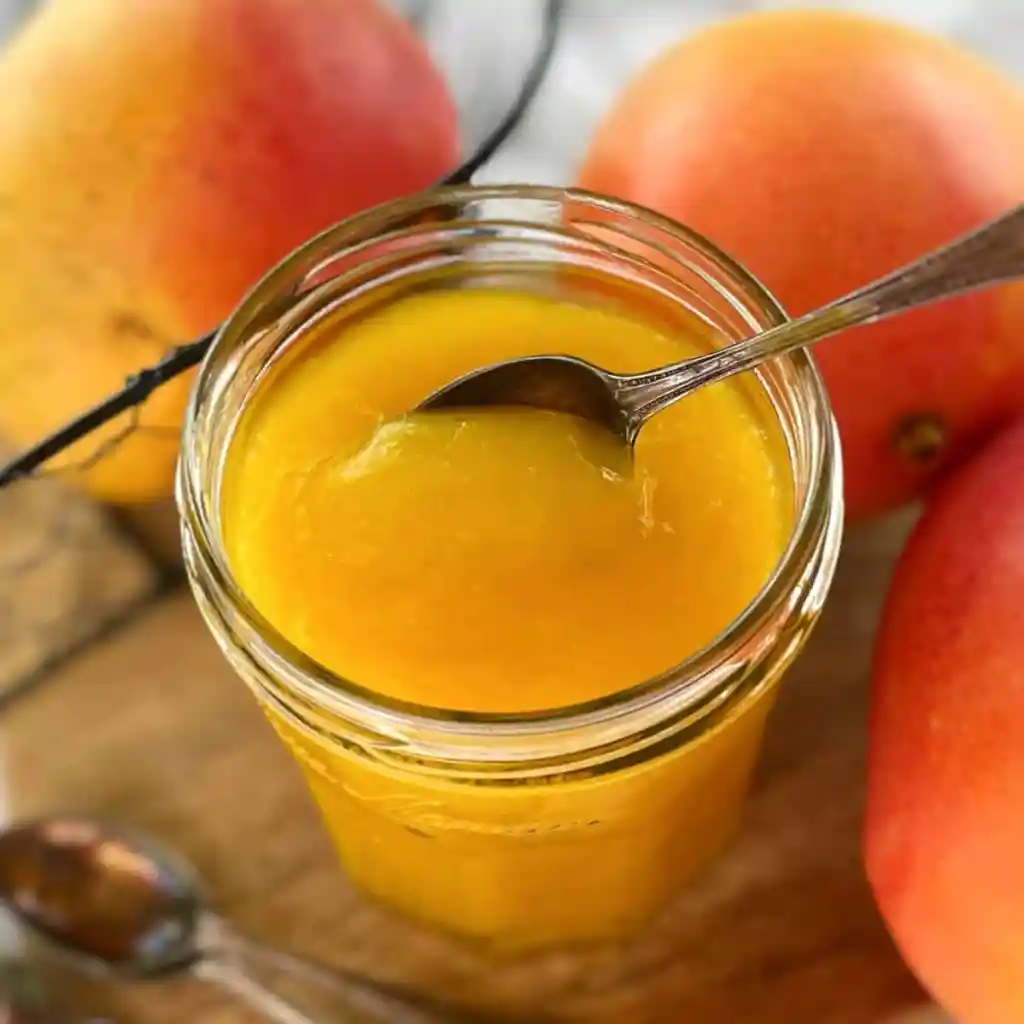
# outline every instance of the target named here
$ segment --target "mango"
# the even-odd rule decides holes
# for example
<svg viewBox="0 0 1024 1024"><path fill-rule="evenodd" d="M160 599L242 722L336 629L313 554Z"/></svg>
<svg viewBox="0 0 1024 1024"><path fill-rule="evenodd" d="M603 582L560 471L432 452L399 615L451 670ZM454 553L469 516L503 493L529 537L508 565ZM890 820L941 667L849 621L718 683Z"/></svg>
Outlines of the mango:
<svg viewBox="0 0 1024 1024"><path fill-rule="evenodd" d="M752 270L793 314L800 314L854 289L1024 201L1024 94L1017 84L951 43L884 20L823 9L767 12L721 21L668 49L629 84L599 127L579 172L580 185L643 203L696 229ZM1024 286L1016 285L956 300L830 340L815 349L832 400L843 441L848 511L852 519L865 519L919 496L1024 406Z"/></svg>
<svg viewBox="0 0 1024 1024"><path fill-rule="evenodd" d="M1004 1024L1024 1020L1024 579L1024 423L1010 427L938 489L899 562L887 599L875 658L870 721L864 851L868 874L879 906L907 962L961 1024Z"/></svg>
<svg viewBox="0 0 1024 1024"><path fill-rule="evenodd" d="M19 446L29 444L121 386L128 375L160 358L169 348L215 327L262 274L310 235L365 207L427 186L452 168L458 157L456 110L440 74L407 23L373 0L52 0L0 55L0 302L5 330L0 348L0 433ZM125 417L66 453L64 464L78 463L107 442L108 449L89 471L75 473L97 496L124 503L169 495L188 378L180 378L157 392L141 411L141 428L117 444L108 444L128 425Z"/></svg>

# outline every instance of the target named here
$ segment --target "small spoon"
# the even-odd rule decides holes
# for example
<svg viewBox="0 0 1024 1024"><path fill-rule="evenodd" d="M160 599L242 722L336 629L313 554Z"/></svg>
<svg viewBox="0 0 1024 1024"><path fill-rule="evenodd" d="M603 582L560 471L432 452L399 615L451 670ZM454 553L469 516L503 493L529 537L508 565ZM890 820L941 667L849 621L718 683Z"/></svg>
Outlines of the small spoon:
<svg viewBox="0 0 1024 1024"><path fill-rule="evenodd" d="M519 405L572 414L605 427L631 446L647 419L699 388L752 368L769 359L809 345L854 326L881 320L906 310L1024 275L1024 208L1023 204L979 229L854 292L804 316L718 350L644 373L626 375L611 373L581 359L565 355L531 356L507 361L472 371L433 393L417 407L421 410Z"/></svg>
<svg viewBox="0 0 1024 1024"><path fill-rule="evenodd" d="M0 832L0 901L25 923L94 971L141 979L188 973L228 990L275 1024L315 1024L348 1021L412 1024L452 1024L469 1018L426 1004L407 993L352 974L344 974L262 946L235 933L229 925L205 908L198 881L190 866L149 839L80 819L52 818L24 824Z"/></svg>

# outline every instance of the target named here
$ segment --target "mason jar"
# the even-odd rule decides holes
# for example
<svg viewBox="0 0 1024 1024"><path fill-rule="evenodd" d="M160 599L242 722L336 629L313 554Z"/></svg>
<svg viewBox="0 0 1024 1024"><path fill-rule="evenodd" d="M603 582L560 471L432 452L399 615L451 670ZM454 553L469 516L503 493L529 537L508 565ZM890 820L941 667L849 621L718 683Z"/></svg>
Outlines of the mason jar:
<svg viewBox="0 0 1024 1024"><path fill-rule="evenodd" d="M497 956L629 939L723 847L737 826L777 688L818 617L834 574L842 525L840 456L836 430L821 380L809 356L800 353L773 361L745 378L771 428L783 438L793 494L792 531L781 560L753 602L710 645L654 679L641 679L611 696L542 713L496 714L457 712L388 699L328 671L286 640L256 609L234 579L225 554L219 499L224 461L240 414L278 360L306 344L314 325L338 324L370 302L388 303L429 288L512 287L588 302L609 296L664 324L703 322L710 345L726 344L784 321L783 310L754 278L706 239L648 210L577 190L503 186L437 190L388 204L339 224L298 250L257 285L225 324L199 373L186 422L177 492L188 576L208 627L301 769L351 880L365 893L423 924Z"/></svg>

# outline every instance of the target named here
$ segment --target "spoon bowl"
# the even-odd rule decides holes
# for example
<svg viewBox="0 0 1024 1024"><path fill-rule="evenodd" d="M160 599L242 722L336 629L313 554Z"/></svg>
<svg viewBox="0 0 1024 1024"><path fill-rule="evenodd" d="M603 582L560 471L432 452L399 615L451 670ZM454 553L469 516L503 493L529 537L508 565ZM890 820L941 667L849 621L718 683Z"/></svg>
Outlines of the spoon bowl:
<svg viewBox="0 0 1024 1024"><path fill-rule="evenodd" d="M568 414L593 422L625 438L628 420L618 396L620 377L582 359L568 355L523 356L469 372L432 394L418 407L422 410L449 408L472 408L493 405L525 406Z"/></svg>
<svg viewBox="0 0 1024 1024"><path fill-rule="evenodd" d="M316 1024L340 1021L397 1024L455 1024L475 1019L448 1008L432 1006L403 990L357 975L333 970L243 938L206 907L197 873L180 857L145 835L83 819L57 817L18 824L0 833L0 902L25 924L94 972L144 979L189 974L225 989L276 1024Z"/></svg>
<svg viewBox="0 0 1024 1024"><path fill-rule="evenodd" d="M630 375L614 374L569 355L530 356L474 370L431 394L417 408L421 411L499 406L524 406L576 415L614 433L630 447L649 418L693 391L850 328L887 318L904 311L1024 275L1024 207L1023 203L998 219L874 282L811 313L724 348L654 370Z"/></svg>
<svg viewBox="0 0 1024 1024"><path fill-rule="evenodd" d="M189 967L199 955L194 941L200 908L197 880L186 863L144 837L88 821L61 818L20 825L0 833L0 898L23 922L58 945L106 969L139 977L157 976Z"/></svg>

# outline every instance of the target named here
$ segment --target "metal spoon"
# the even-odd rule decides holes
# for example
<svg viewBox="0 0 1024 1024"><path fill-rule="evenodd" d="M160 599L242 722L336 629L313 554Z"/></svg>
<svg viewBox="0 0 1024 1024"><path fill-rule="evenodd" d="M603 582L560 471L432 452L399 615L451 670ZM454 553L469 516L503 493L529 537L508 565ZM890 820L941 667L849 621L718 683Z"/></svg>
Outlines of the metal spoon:
<svg viewBox="0 0 1024 1024"><path fill-rule="evenodd" d="M1024 204L981 228L852 293L802 317L716 351L644 373L625 375L608 372L582 359L564 355L531 356L507 361L473 371L429 395L419 410L519 405L567 413L592 421L618 434L627 445L632 445L647 419L696 389L753 368L764 361L817 342L847 328L881 320L903 311L1024 275Z"/></svg>
<svg viewBox="0 0 1024 1024"><path fill-rule="evenodd" d="M198 879L187 863L147 838L79 819L52 818L19 825L0 833L0 901L27 924L94 971L137 978L150 978L186 973L223 987L276 1024L317 1024L342 1021L405 1024L450 1024L470 1018L424 1004L409 994L356 975L340 973L248 941L204 907Z"/></svg>

